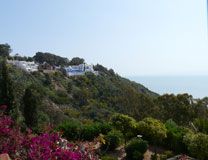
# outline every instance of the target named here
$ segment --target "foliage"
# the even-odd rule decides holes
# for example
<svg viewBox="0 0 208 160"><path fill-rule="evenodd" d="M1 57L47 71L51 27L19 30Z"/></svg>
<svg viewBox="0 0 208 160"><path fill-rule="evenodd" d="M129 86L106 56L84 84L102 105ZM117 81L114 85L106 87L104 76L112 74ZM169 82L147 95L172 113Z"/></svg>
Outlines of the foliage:
<svg viewBox="0 0 208 160"><path fill-rule="evenodd" d="M88 97L88 93L86 89L81 89L83 90L78 89L74 91L73 94L73 98L75 102L76 105L81 106L88 104L87 97Z"/></svg>
<svg viewBox="0 0 208 160"><path fill-rule="evenodd" d="M134 89L130 87L126 86L121 86L122 90L118 99L119 108L120 112L126 113L131 116L133 117L137 120L142 120L143 118L150 117L156 117L159 110L157 106L155 106L151 98L143 94L139 93Z"/></svg>
<svg viewBox="0 0 208 160"><path fill-rule="evenodd" d="M72 121L63 123L58 126L58 130L59 129L63 132L63 136L67 138L70 141L74 141L79 140L83 129L83 126L78 121L74 120Z"/></svg>
<svg viewBox="0 0 208 160"><path fill-rule="evenodd" d="M83 58L76 57L72 58L72 59L69 63L69 65L76 65L83 64L85 60Z"/></svg>
<svg viewBox="0 0 208 160"><path fill-rule="evenodd" d="M102 149L105 150L114 151L122 142L122 140L123 136L121 132L116 130L114 130L110 131L107 135L104 136L105 143L102 143Z"/></svg>
<svg viewBox="0 0 208 160"><path fill-rule="evenodd" d="M166 132L167 134L167 130L164 124L160 121L156 119L150 118L145 118L145 119L137 123L136 128L136 129L138 133L139 134L143 135L144 138L148 140L154 144L159 143L167 137Z"/></svg>
<svg viewBox="0 0 208 160"><path fill-rule="evenodd" d="M41 63L46 62L53 66L67 66L69 64L69 60L66 58L61 57L50 53L37 52L35 56L33 57L36 62Z"/></svg>
<svg viewBox="0 0 208 160"><path fill-rule="evenodd" d="M146 152L148 145L147 141L141 139L137 139L135 138L131 140L130 140L125 147L125 151L127 155L127 158L131 160L142 160L143 158L143 154Z"/></svg>
<svg viewBox="0 0 208 160"><path fill-rule="evenodd" d="M179 94L176 96L172 94L168 95L169 94L165 94L165 95L157 97L154 101L154 102L160 109L160 114L159 112L160 118L161 120L166 121L169 119L171 119L179 125L188 125L190 121L193 121L195 117L196 118L203 118L207 117L208 109L205 104L207 103L202 100L194 100L192 96L187 94Z"/></svg>
<svg viewBox="0 0 208 160"><path fill-rule="evenodd" d="M187 147L183 141L183 138L186 133L187 133L187 129L178 127L177 124L172 121L173 120L168 120L165 124L167 131L167 136L163 142L164 145L169 149L173 150L177 153L186 153L187 151Z"/></svg>
<svg viewBox="0 0 208 160"><path fill-rule="evenodd" d="M78 143L72 144L66 141L63 143L64 140L60 138L60 134L54 132L50 125L49 125L43 129L40 135L34 135L29 129L27 134L22 133L18 127L14 126L11 129L10 125L14 122L4 115L4 111L0 115L0 153L8 153L12 159L19 159L24 160L29 159L36 160L43 159L41 160L56 159L61 159L63 160L74 159L78 160L89 159L95 160L98 159L94 154L94 147L92 144L88 144ZM1 108L6 109L6 107L4 106Z"/></svg>
<svg viewBox="0 0 208 160"><path fill-rule="evenodd" d="M126 115L120 114L116 114L112 117L111 121L112 125L123 134L125 139L125 143L126 143L127 137L127 133L132 131L135 127L135 123L136 123L135 119L133 119L133 118Z"/></svg>
<svg viewBox="0 0 208 160"><path fill-rule="evenodd" d="M13 110L14 112L16 105L15 92L15 88L13 82L10 77L8 72L8 68L6 63L4 59L3 61L0 62L0 105L8 104L7 105L6 114L8 115Z"/></svg>
<svg viewBox="0 0 208 160"><path fill-rule="evenodd" d="M95 123L96 124L89 124L84 126L82 133L82 139L84 140L91 141L95 138L98 137L101 132L100 127L99 125Z"/></svg>
<svg viewBox="0 0 208 160"><path fill-rule="evenodd" d="M185 135L184 140L185 144L188 146L188 150L190 154L200 160L204 160L208 158L208 135L201 133L193 134L195 133L190 132Z"/></svg>
<svg viewBox="0 0 208 160"><path fill-rule="evenodd" d="M158 159L158 155L157 154L153 154L152 156L151 154L151 160L157 160Z"/></svg>
<svg viewBox="0 0 208 160"><path fill-rule="evenodd" d="M59 125L58 127L63 133L64 137L71 141L82 140L87 141L91 141L95 138L99 136L99 134L107 134L110 130L111 132L111 126L107 123L98 123L88 124L84 125L79 122L80 121L73 120L72 121L68 121Z"/></svg>
<svg viewBox="0 0 208 160"><path fill-rule="evenodd" d="M194 121L194 125L195 125L198 131L206 134L208 133L208 119L206 118L196 118Z"/></svg>
<svg viewBox="0 0 208 160"><path fill-rule="evenodd" d="M117 160L117 158L115 158L108 156L103 156L102 155L101 160Z"/></svg>
<svg viewBox="0 0 208 160"><path fill-rule="evenodd" d="M31 88L27 88L25 91L25 94L23 98L24 106L24 113L25 121L26 125L30 128L37 127L38 123L38 105L40 105L40 98L37 93L34 92Z"/></svg>
<svg viewBox="0 0 208 160"><path fill-rule="evenodd" d="M11 51L10 45L6 44L0 44L0 56L5 57L9 57L9 55Z"/></svg>
<svg viewBox="0 0 208 160"><path fill-rule="evenodd" d="M167 158L170 158L174 155L172 151L165 151L165 156L166 154Z"/></svg>
<svg viewBox="0 0 208 160"><path fill-rule="evenodd" d="M168 158L166 154L160 154L160 160L167 160L167 158Z"/></svg>
<svg viewBox="0 0 208 160"><path fill-rule="evenodd" d="M65 91L59 90L53 90L50 94L50 99L57 104L70 104L72 99L70 98L72 97L68 97L67 93Z"/></svg>

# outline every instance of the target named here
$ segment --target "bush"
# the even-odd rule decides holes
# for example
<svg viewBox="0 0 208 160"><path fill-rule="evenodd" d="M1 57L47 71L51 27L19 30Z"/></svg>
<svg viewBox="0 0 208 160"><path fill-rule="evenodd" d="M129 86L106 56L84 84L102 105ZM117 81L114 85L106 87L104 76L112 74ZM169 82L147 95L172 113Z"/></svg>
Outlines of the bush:
<svg viewBox="0 0 208 160"><path fill-rule="evenodd" d="M113 157L107 156L103 156L102 155L101 160L116 160L118 159Z"/></svg>
<svg viewBox="0 0 208 160"><path fill-rule="evenodd" d="M116 149L119 145L120 143L121 145L122 139L122 134L121 132L116 130L113 130L110 132L105 136L104 137L105 143L106 144L102 143L102 147L100 147L104 150L107 150L105 149L112 151Z"/></svg>
<svg viewBox="0 0 208 160"><path fill-rule="evenodd" d="M187 151L187 147L183 141L183 138L186 132L187 132L186 129L178 127L174 122L169 120L169 121L166 122L165 125L167 129L167 136L165 140L163 141L163 145L168 148L168 149L173 150L177 153L186 153Z"/></svg>
<svg viewBox="0 0 208 160"><path fill-rule="evenodd" d="M167 157L168 158L170 158L174 155L172 151L166 151L165 154Z"/></svg>
<svg viewBox="0 0 208 160"><path fill-rule="evenodd" d="M110 124L106 123L97 123L98 127L99 128L101 133L105 135L112 130L112 126Z"/></svg>
<svg viewBox="0 0 208 160"><path fill-rule="evenodd" d="M98 137L101 132L100 129L97 125L93 124L88 124L90 125L85 125L83 129L82 135L82 139L85 140L90 141L94 139L96 137Z"/></svg>
<svg viewBox="0 0 208 160"><path fill-rule="evenodd" d="M208 135L206 134L200 133L194 134L194 133L190 131L190 132L185 135L184 138L184 142L187 144L188 148L189 154L196 158L200 160L203 160L208 159Z"/></svg>
<svg viewBox="0 0 208 160"><path fill-rule="evenodd" d="M143 155L146 151L148 146L148 142L144 140L140 139L139 139L133 138L135 139L130 140L125 147L125 151L127 155L127 158L131 160L140 160L140 159L142 160L143 159Z"/></svg>
<svg viewBox="0 0 208 160"><path fill-rule="evenodd" d="M100 133L105 134L107 134L110 130L111 132L112 126L107 123L96 123L92 124L89 124L84 126L83 130L82 135L83 140L88 140L90 141L99 136Z"/></svg>
<svg viewBox="0 0 208 160"><path fill-rule="evenodd" d="M72 120L74 121L64 123L58 126L58 130L59 128L63 133L63 137L67 138L70 141L74 141L80 139L80 137L82 130L82 126L78 121Z"/></svg>
<svg viewBox="0 0 208 160"><path fill-rule="evenodd" d="M158 159L158 155L156 154L152 155L151 156L151 160L157 160Z"/></svg>
<svg viewBox="0 0 208 160"><path fill-rule="evenodd" d="M111 130L111 126L109 124L105 123L96 123L85 125L84 125L77 121L73 120L74 121L64 123L58 126L60 127L58 127L62 132L63 130L63 136L67 138L68 140L72 140L73 141L83 139L81 140L87 141L91 141L95 138L99 136L100 133L105 134L106 134Z"/></svg>
<svg viewBox="0 0 208 160"><path fill-rule="evenodd" d="M166 160L168 158L166 154L161 154L160 156L160 160Z"/></svg>

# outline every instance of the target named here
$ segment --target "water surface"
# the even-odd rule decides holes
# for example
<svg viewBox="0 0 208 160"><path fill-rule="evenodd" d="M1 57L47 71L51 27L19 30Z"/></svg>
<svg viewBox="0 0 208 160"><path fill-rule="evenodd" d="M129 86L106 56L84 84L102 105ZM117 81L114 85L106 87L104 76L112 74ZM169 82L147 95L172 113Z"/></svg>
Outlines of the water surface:
<svg viewBox="0 0 208 160"><path fill-rule="evenodd" d="M163 94L167 93L169 94L173 93L174 94L179 94L186 93L190 94L195 98L202 98L206 96L208 96L208 76L127 76L127 78L134 81L144 85L144 86L153 91L162 95Z"/></svg>

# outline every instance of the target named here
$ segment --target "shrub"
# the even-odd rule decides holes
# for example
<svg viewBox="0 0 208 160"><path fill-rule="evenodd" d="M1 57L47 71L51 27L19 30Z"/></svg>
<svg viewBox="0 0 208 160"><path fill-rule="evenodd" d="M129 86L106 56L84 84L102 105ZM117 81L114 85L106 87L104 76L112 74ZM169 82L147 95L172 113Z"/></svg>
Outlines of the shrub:
<svg viewBox="0 0 208 160"><path fill-rule="evenodd" d="M83 128L82 135L82 139L84 140L88 140L90 141L99 136L100 133L105 134L106 134L113 128L107 123L95 123L93 124L89 124L84 126Z"/></svg>
<svg viewBox="0 0 208 160"><path fill-rule="evenodd" d="M116 130L113 130L110 132L105 136L104 137L105 143L106 144L102 143L102 147L100 147L104 150L107 150L105 149L112 151L116 149L119 145L120 143L121 145L122 139L122 134L121 132Z"/></svg>
<svg viewBox="0 0 208 160"><path fill-rule="evenodd" d="M161 154L160 156L160 160L166 160L168 158L166 154Z"/></svg>
<svg viewBox="0 0 208 160"><path fill-rule="evenodd" d="M106 123L97 123L98 127L99 128L101 133L105 135L112 130L112 126L110 124Z"/></svg>
<svg viewBox="0 0 208 160"><path fill-rule="evenodd" d="M140 139L139 139L133 138L135 139L130 140L125 147L125 151L127 155L127 158L131 160L140 160L140 159L142 160L143 159L143 155L146 151L148 146L148 142L144 140Z"/></svg>
<svg viewBox="0 0 208 160"><path fill-rule="evenodd" d="M183 138L186 132L187 132L186 129L178 127L173 121L169 120L165 123L165 124L167 131L167 136L165 140L163 141L163 145L169 149L173 150L177 153L186 153L187 151L187 147L183 141Z"/></svg>
<svg viewBox="0 0 208 160"><path fill-rule="evenodd" d="M68 140L73 141L80 139L80 135L82 131L82 126L78 121L72 120L74 121L64 123L58 126L58 130L59 129L63 132L63 136L68 139Z"/></svg>
<svg viewBox="0 0 208 160"><path fill-rule="evenodd" d="M157 160L158 159L158 155L156 154L152 155L151 156L151 160Z"/></svg>
<svg viewBox="0 0 208 160"><path fill-rule="evenodd" d="M166 151L165 154L167 157L168 158L170 158L174 155L172 151Z"/></svg>
<svg viewBox="0 0 208 160"><path fill-rule="evenodd" d="M63 130L63 136L67 138L68 140L72 140L72 141L76 140L80 140L81 139L85 141L91 141L95 138L99 136L100 133L105 134L106 134L111 130L111 126L109 124L105 123L96 123L85 125L84 125L77 121L73 120L74 121L64 123L60 125L59 124L58 130L59 128L62 132Z"/></svg>
<svg viewBox="0 0 208 160"><path fill-rule="evenodd" d="M200 133L194 134L194 133L190 131L190 132L185 135L184 138L184 142L187 144L188 148L189 154L200 160L208 159L208 135L206 134Z"/></svg>
<svg viewBox="0 0 208 160"><path fill-rule="evenodd" d="M101 160L116 160L118 159L113 157L107 156L103 156L102 155Z"/></svg>
<svg viewBox="0 0 208 160"><path fill-rule="evenodd" d="M167 135L166 134L167 130L164 124L159 120L151 118L146 118L136 124L136 129L138 132L136 133L143 135L143 138L147 140L151 143L155 144L159 144L165 139Z"/></svg>

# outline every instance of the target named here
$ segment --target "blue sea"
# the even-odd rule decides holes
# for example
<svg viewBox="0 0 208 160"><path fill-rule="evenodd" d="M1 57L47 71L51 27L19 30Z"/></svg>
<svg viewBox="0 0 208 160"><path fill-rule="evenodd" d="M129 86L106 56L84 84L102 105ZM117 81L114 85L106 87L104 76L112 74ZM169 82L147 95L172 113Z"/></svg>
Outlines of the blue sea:
<svg viewBox="0 0 208 160"><path fill-rule="evenodd" d="M200 76L196 75L198 76L126 76L126 78L139 83L143 85L150 90L160 94L161 95L166 93L171 94L171 93L175 94L179 94L186 93L190 94L195 98L203 98L207 96L208 98L208 75L204 76Z"/></svg>

